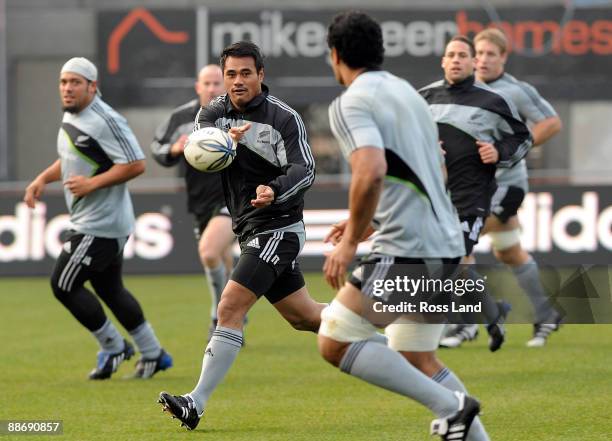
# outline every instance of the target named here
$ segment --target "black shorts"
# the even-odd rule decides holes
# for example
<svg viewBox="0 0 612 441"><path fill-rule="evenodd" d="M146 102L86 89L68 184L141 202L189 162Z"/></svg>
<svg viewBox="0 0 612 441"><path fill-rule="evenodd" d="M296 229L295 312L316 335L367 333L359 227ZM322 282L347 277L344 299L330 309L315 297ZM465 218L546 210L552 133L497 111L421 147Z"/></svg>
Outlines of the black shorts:
<svg viewBox="0 0 612 441"><path fill-rule="evenodd" d="M226 206L218 206L205 213L195 215L194 224L194 235L198 243L204 231L212 218L218 216L226 216L232 218Z"/></svg>
<svg viewBox="0 0 612 441"><path fill-rule="evenodd" d="M296 232L277 231L250 235L245 240L240 242L241 253L238 262L229 278L252 291L258 297L265 296L273 305L306 285L298 263L296 259L301 249L300 238Z"/></svg>
<svg viewBox="0 0 612 441"><path fill-rule="evenodd" d="M522 188L515 186L499 186L496 191L492 199L491 206L491 213L497 217L502 223L506 223L510 218L516 215L525 197L525 192Z"/></svg>
<svg viewBox="0 0 612 441"><path fill-rule="evenodd" d="M460 216L459 218L461 226L464 236L464 243L466 251L466 256L471 255L474 247L478 242L480 234L484 225L484 218L479 216Z"/></svg>
<svg viewBox="0 0 612 441"><path fill-rule="evenodd" d="M52 278L59 288L67 292L82 285L88 280L112 267L114 271L121 271L123 260L123 247L127 239L102 238L71 231L66 234L62 251L57 260L53 271Z"/></svg>

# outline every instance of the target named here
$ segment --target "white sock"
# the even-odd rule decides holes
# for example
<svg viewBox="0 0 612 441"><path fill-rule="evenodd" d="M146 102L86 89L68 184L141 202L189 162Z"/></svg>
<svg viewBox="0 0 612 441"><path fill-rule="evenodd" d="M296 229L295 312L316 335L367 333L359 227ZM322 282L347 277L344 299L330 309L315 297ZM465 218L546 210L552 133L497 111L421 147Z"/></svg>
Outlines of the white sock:
<svg viewBox="0 0 612 441"><path fill-rule="evenodd" d="M413 399L427 407L435 414L440 417L445 417L457 411L458 407L458 400L454 393L431 379L412 366L402 355L386 346L368 341L361 341L350 345L341 361L340 367L342 371L359 378L369 383Z"/></svg>
<svg viewBox="0 0 612 441"><path fill-rule="evenodd" d="M243 334L241 331L223 327L217 326L207 347L204 354L200 378L195 388L189 394L195 403L198 414L202 413L210 396L223 379L231 367L242 346Z"/></svg>
<svg viewBox="0 0 612 441"><path fill-rule="evenodd" d="M92 333L99 343L101 350L110 353L116 353L121 352L124 348L124 339L111 321L107 319L103 326L99 329L92 332Z"/></svg>
<svg viewBox="0 0 612 441"><path fill-rule="evenodd" d="M159 341L157 338L153 329L149 323L146 320L145 322L130 332L130 333L140 352L144 358L149 360L158 358L162 349Z"/></svg>

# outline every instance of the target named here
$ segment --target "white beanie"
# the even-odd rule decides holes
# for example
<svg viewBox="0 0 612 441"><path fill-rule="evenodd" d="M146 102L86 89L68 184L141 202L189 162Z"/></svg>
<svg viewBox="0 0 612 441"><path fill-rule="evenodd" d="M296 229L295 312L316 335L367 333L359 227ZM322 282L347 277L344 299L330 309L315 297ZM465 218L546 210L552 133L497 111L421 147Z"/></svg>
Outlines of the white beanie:
<svg viewBox="0 0 612 441"><path fill-rule="evenodd" d="M86 58L82 57L74 57L67 61L63 66L60 73L69 72L75 73L80 75L90 81L97 81L98 77L98 72L96 66L90 61ZM101 95L99 88L97 88L98 95Z"/></svg>

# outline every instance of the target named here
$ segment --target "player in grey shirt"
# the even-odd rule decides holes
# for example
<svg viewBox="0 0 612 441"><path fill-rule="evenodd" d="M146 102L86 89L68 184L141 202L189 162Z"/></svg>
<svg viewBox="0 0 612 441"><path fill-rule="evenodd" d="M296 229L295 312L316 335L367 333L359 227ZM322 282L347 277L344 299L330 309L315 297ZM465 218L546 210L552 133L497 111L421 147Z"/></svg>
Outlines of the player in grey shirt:
<svg viewBox="0 0 612 441"><path fill-rule="evenodd" d="M527 347L540 347L545 344L550 333L558 329L562 317L550 304L540 280L537 263L522 247L520 241L520 229L517 212L528 189L526 160L509 169L498 169L496 176L498 187L492 201L491 213L486 222L483 233L489 233L496 258L511 267L520 285L528 296L535 309L535 320L532 338L527 343ZM486 29L475 36L477 55L477 78L495 90L501 92L513 102L522 119L530 125L534 140L534 145L542 145L561 130L561 121L553 108L537 91L533 86L518 80L504 71L508 54L506 37L499 29Z"/></svg>
<svg viewBox="0 0 612 441"><path fill-rule="evenodd" d="M338 140L345 159L350 162L352 153L361 147L368 146L382 150L387 166L385 180L372 221L378 233L373 242L372 252L391 256L425 258L458 257L464 252L463 239L458 223L458 217L446 191L441 170L444 160L440 149L430 147L438 145L438 132L424 101L407 82L385 71L366 71L355 79L345 93L334 100L330 107L330 122L332 130Z"/></svg>
<svg viewBox="0 0 612 441"><path fill-rule="evenodd" d="M331 51L330 60L336 79L348 89L330 105L330 122L332 130L351 166L352 176L349 194L349 219L335 226L327 239L336 245L328 255L323 268L326 279L332 287L339 290L332 304L322 312L319 336L319 348L323 358L344 372L375 385L411 398L426 406L440 418L432 422L432 434L439 434L443 439L465 440L479 409L478 402L465 394L457 384L436 382L412 366L396 350L416 350L402 347L410 342L402 331L389 334L389 346L368 341L379 326L394 325L410 329L413 336L421 334L420 344L432 344L426 350L431 355L435 350L443 325L405 323L413 318L401 313L373 315L373 306L377 300L373 285L386 278L396 263L402 263L424 277L429 277L429 265L445 263L456 264L465 252L458 218L445 189L437 130L426 103L408 83L380 69L384 52L381 28L371 17L359 12L348 12L337 15L330 26L327 41ZM373 244L373 252L355 271L349 281L345 283L346 270L355 255L357 244L375 229L379 230ZM375 269L368 277L366 266L370 262ZM485 435L474 440L489 439Z"/></svg>
<svg viewBox="0 0 612 441"><path fill-rule="evenodd" d="M97 68L86 58L74 57L61 68L59 88L64 114L57 141L59 159L46 169L27 187L24 200L33 209L48 183L62 180L64 187L65 198L70 214L71 227L51 277L51 285L55 296L97 340L100 346L96 366L89 375L90 379L109 379L122 362L135 354L132 344L125 340L107 316L95 295L83 285L89 281L97 294L107 305L134 340L142 356L137 365L134 377L147 378L172 366L172 358L161 347L138 302L124 286L122 279L123 248L134 227L133 209L126 182L144 172L144 156L126 120L100 99L97 84Z"/></svg>

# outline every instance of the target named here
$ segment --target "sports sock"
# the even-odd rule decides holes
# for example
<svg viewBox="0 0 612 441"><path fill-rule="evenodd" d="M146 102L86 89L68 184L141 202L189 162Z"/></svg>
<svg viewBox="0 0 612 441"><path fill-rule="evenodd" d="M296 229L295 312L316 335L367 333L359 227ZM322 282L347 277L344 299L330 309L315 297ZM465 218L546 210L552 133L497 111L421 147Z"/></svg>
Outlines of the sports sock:
<svg viewBox="0 0 612 441"><path fill-rule="evenodd" d="M527 295L533 306L535 311L536 323L545 323L546 319L550 318L553 314L553 310L548 300L548 297L541 283L538 266L534 259L530 256L529 261L524 264L512 268L515 276L520 286Z"/></svg>
<svg viewBox="0 0 612 441"><path fill-rule="evenodd" d="M205 267L205 271L207 282L211 296L211 318L216 321L217 318L217 307L221 297L224 288L227 282L227 277L225 265L221 262L216 268Z"/></svg>
<svg viewBox="0 0 612 441"><path fill-rule="evenodd" d="M457 397L451 391L437 383L412 366L402 355L384 345L367 341L351 343L340 363L340 369L344 372L377 386L413 399L427 407L436 415L442 417L447 416L457 411L458 405Z"/></svg>
<svg viewBox="0 0 612 441"><path fill-rule="evenodd" d="M200 378L195 388L189 394L195 403L198 414L203 411L210 396L229 370L242 346L243 334L241 331L223 327L218 325L207 347L204 354Z"/></svg>
<svg viewBox="0 0 612 441"><path fill-rule="evenodd" d="M133 338L144 359L155 359L161 354L161 345L157 338L153 329L149 323L146 321L129 333Z"/></svg>
<svg viewBox="0 0 612 441"><path fill-rule="evenodd" d="M108 318L101 328L92 332L92 333L99 343L101 350L110 353L116 353L121 352L124 348L123 338L117 329L111 321Z"/></svg>
<svg viewBox="0 0 612 441"><path fill-rule="evenodd" d="M448 389L452 391L459 391L467 394L467 390L459 378L449 369L445 367L433 376L432 379ZM478 415L474 420L471 426L467 437L467 441L491 441L479 418Z"/></svg>

